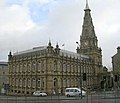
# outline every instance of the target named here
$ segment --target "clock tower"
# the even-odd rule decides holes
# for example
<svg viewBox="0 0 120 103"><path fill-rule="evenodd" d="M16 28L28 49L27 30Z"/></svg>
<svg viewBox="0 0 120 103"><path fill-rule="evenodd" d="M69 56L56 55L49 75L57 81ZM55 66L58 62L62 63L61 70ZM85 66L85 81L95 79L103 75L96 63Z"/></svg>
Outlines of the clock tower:
<svg viewBox="0 0 120 103"><path fill-rule="evenodd" d="M98 47L98 40L96 35L95 32L92 19L91 15L90 11L91 13L90 7L89 9L88 1L86 0L86 6L84 10L85 11L83 24L82 29L82 33L80 37L80 48L76 48L80 50L76 51L81 54L87 55L91 57L93 60L94 58L94 61L102 65L102 52L101 48Z"/></svg>
<svg viewBox="0 0 120 103"><path fill-rule="evenodd" d="M97 77L98 77L98 74L102 72L102 52L101 48L98 47L98 40L96 35L95 32L92 19L91 15L91 11L88 4L88 1L86 0L86 6L84 10L85 11L83 23L82 28L82 32L80 38L80 44L79 46L81 47L77 47L77 53L78 53L89 56L93 63L94 73L94 77L96 77L95 80L97 85L97 81L99 81Z"/></svg>

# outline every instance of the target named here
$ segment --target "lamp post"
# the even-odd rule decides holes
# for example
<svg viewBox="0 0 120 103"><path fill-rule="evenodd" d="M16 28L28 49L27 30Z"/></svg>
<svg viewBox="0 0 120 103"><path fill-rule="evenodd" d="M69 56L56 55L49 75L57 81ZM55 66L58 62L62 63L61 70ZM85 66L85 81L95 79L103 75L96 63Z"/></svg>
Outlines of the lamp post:
<svg viewBox="0 0 120 103"><path fill-rule="evenodd" d="M76 43L78 46L80 50L80 46L79 42L76 42Z"/></svg>
<svg viewBox="0 0 120 103"><path fill-rule="evenodd" d="M80 96L81 94L81 100L82 98L82 74L81 67L81 63L80 65L80 86L81 92ZM80 50L80 46L79 42L76 42L76 43L79 47ZM81 60L81 56L80 55L80 60ZM79 52L78 51L78 53L79 53ZM80 61L80 62L81 62L81 61Z"/></svg>

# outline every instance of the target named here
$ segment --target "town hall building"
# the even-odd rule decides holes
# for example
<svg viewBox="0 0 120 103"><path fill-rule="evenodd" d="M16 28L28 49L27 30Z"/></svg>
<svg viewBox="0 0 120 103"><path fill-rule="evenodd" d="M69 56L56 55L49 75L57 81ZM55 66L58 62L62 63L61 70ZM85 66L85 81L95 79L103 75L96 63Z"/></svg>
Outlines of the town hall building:
<svg viewBox="0 0 120 103"><path fill-rule="evenodd" d="M24 51L13 53L10 50L8 57L9 75L9 82L10 88L9 95L32 95L33 92L36 91L46 92L48 95L57 94L64 94L65 88L69 87L73 87L84 88L89 89L100 88L101 79L100 75L103 71L102 60L102 52L101 48L98 47L98 41L94 28L90 11L91 11L89 7L87 2L84 10L85 12L84 19L82 27L82 33L80 37L80 45L78 45L76 53L70 51L64 50L60 48L58 42L54 48L52 45L52 41L49 40L48 45L44 46L37 47Z"/></svg>

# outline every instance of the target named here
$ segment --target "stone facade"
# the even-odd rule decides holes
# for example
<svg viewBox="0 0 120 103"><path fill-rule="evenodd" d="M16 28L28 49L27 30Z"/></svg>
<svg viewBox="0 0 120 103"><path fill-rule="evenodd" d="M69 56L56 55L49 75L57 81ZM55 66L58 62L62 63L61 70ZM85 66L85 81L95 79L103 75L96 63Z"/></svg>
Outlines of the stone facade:
<svg viewBox="0 0 120 103"><path fill-rule="evenodd" d="M33 49L17 53L16 53L12 55L10 51L9 58L9 75L10 93L8 94L14 95L18 94L19 95L30 95L35 91L39 90L42 92L46 92L50 95L55 93L56 94L60 93L63 94L66 87L77 87L92 88L96 85L94 81L94 68L93 61L87 56L78 54L60 49L58 45L54 49L50 42L49 41L49 43L47 47L43 47L33 48ZM84 82L83 77L83 73L86 73L86 79Z"/></svg>

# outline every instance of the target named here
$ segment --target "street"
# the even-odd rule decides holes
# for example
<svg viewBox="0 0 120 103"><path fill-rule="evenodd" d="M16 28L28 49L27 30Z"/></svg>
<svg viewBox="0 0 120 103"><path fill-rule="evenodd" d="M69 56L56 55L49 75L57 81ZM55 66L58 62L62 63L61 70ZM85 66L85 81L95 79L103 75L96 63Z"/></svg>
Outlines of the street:
<svg viewBox="0 0 120 103"><path fill-rule="evenodd" d="M17 97L13 96L0 96L0 103L120 103L120 98L119 94L115 94L110 92L109 93L105 92L107 93L103 92L99 92L101 93L92 93L84 97L83 96L81 100L81 97L73 97L59 96L55 96L39 97L32 97L34 96L30 97L23 97L15 96Z"/></svg>

